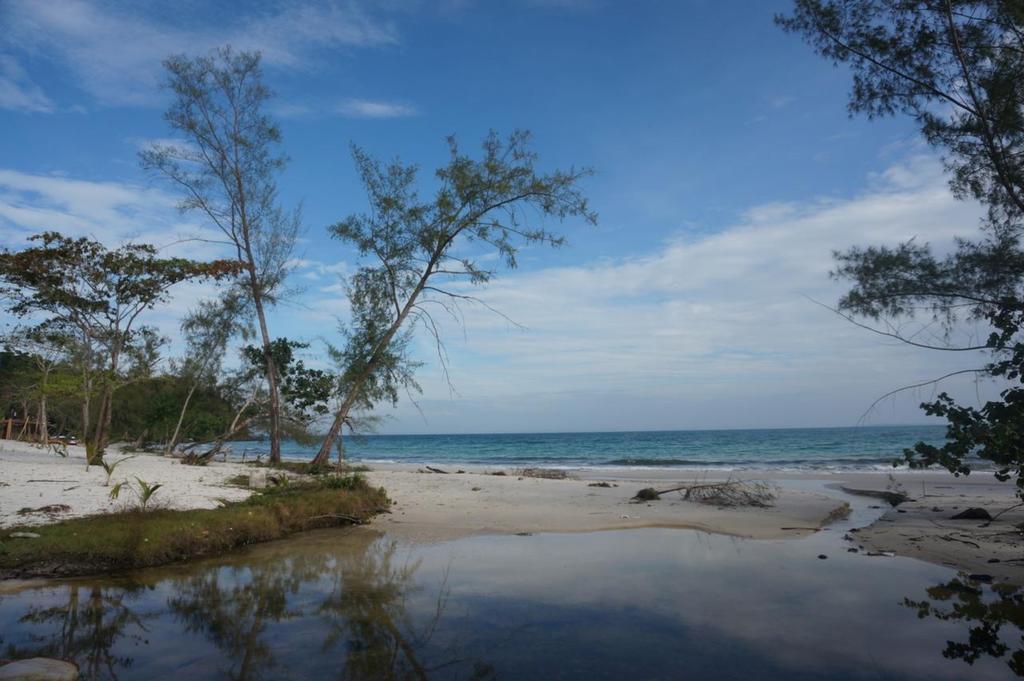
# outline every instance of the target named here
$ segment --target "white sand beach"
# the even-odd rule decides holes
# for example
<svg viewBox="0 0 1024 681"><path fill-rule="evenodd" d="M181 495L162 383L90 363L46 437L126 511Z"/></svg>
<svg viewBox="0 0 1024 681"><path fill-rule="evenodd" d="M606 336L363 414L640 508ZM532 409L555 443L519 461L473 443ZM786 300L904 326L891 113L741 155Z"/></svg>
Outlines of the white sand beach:
<svg viewBox="0 0 1024 681"><path fill-rule="evenodd" d="M1019 555L1020 533L1015 526L1024 520L1024 510L1016 509L990 523L950 520L951 516L968 507L984 507L994 515L1015 505L1014 488L983 473L960 479L938 472L901 472L892 477L878 473L844 473L802 474L756 471L728 474L735 479L771 479L779 488L779 495L770 508L723 508L684 500L679 493L668 493L658 501L635 503L632 498L640 488L666 489L681 484L725 479L722 472L662 469L578 469L562 480L518 476L516 471L465 467L460 474L454 466L445 474L433 473L415 465L378 466L366 474L372 484L384 487L394 502L391 512L374 518L372 526L408 541L430 542L481 534L580 532L648 527L686 528L756 539L796 538L815 532L840 515L851 498L839 489L884 490L899 485L912 499L895 509L875 498L862 502L877 507L878 520L851 537L851 546L861 550L891 552L957 568L1024 581L1024 556ZM27 443L0 440L0 527L44 524L62 519L112 511L136 503L130 492L112 501L102 467L85 467L84 448L71 446L66 459ZM223 500L242 500L253 492L228 484L231 477L253 473L251 465L216 461L205 467L186 466L174 459L150 454L129 455L113 450L107 461L120 461L110 483L139 478L164 485L154 497L154 505L175 509L214 508Z"/></svg>

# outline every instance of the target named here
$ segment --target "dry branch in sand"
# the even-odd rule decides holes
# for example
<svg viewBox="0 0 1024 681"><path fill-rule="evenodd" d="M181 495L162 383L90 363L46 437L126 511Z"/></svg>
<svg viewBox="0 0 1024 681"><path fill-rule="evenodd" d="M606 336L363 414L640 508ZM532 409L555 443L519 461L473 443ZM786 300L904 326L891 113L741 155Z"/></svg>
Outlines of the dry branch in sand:
<svg viewBox="0 0 1024 681"><path fill-rule="evenodd" d="M778 487L765 481L750 481L728 480L723 482L692 484L683 485L663 490L648 488L640 490L633 499L637 501L659 500L661 495L671 492L680 492L684 500L724 507L769 507L778 495Z"/></svg>

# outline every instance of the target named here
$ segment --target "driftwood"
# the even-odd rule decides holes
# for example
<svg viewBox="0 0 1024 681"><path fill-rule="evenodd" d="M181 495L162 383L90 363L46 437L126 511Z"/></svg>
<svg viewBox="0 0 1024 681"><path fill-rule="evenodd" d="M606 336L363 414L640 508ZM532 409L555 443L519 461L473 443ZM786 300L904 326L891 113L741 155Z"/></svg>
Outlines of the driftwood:
<svg viewBox="0 0 1024 681"><path fill-rule="evenodd" d="M760 507L769 507L779 493L774 485L764 481L750 481L729 480L722 482L682 485L662 490L647 488L640 490L633 499L637 501L659 500L661 495L672 492L681 492L684 500L720 506L735 507L745 506Z"/></svg>
<svg viewBox="0 0 1024 681"><path fill-rule="evenodd" d="M845 486L839 486L843 492L854 495L870 497L882 499L894 507L898 506L904 502L913 501L906 493L901 491L881 490L858 489Z"/></svg>
<svg viewBox="0 0 1024 681"><path fill-rule="evenodd" d="M434 473L443 474L449 474L449 472L448 471L430 466L425 466L426 470L427 470Z"/></svg>

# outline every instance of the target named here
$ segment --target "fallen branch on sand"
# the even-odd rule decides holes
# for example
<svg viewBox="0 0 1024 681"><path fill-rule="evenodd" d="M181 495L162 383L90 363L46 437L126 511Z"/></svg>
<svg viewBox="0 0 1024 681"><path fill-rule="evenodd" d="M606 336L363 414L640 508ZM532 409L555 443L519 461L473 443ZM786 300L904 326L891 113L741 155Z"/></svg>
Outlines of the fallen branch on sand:
<svg viewBox="0 0 1024 681"><path fill-rule="evenodd" d="M661 495L672 492L681 492L684 500L726 507L768 507L778 497L778 487L765 481L750 481L728 480L721 482L683 485L663 490L648 488L640 490L633 499L637 501L659 500Z"/></svg>

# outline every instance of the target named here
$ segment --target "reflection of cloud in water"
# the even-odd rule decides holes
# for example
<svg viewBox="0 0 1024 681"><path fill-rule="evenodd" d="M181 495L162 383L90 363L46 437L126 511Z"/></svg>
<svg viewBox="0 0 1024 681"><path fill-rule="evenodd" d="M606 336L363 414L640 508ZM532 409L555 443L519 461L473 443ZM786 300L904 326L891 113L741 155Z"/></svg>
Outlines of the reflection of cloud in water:
<svg viewBox="0 0 1024 681"><path fill-rule="evenodd" d="M481 537L424 546L407 546L363 529L315 532L205 562L137 573L130 578L23 592L0 599L0 654L60 653L76 659L100 678L155 678L171 674L187 678L281 679L317 676L352 679L505 679L559 676L564 678L955 679L1008 679L1005 663L985 657L970 667L941 655L945 641L964 636L963 624L928 618L921 620L902 601L950 578L952 572L916 561L848 555L828 532L800 541L750 541L683 530L634 530L593 534ZM67 607L75 588L102 595L102 625L91 635L86 609ZM48 613L33 623L25 621L26 612ZM67 636L72 615L79 635Z"/></svg>
<svg viewBox="0 0 1024 681"><path fill-rule="evenodd" d="M827 535L796 541L752 541L680 530L631 530L575 536L483 537L458 543L453 559L452 578L458 600L471 600L483 611L503 608L492 600L509 601L508 606L521 611L520 600L532 601L540 617L558 607L584 612L641 610L689 629L712 630L787 669L826 674L841 669L856 679L858 667L873 679L881 669L900 678L963 678L965 667L943 660L936 644L952 634L949 625L923 623L899 606L905 596L949 577L949 570L912 560L871 558L847 553ZM1005 670L981 663L971 670L972 678L1005 678ZM829 560L816 559L824 551Z"/></svg>

